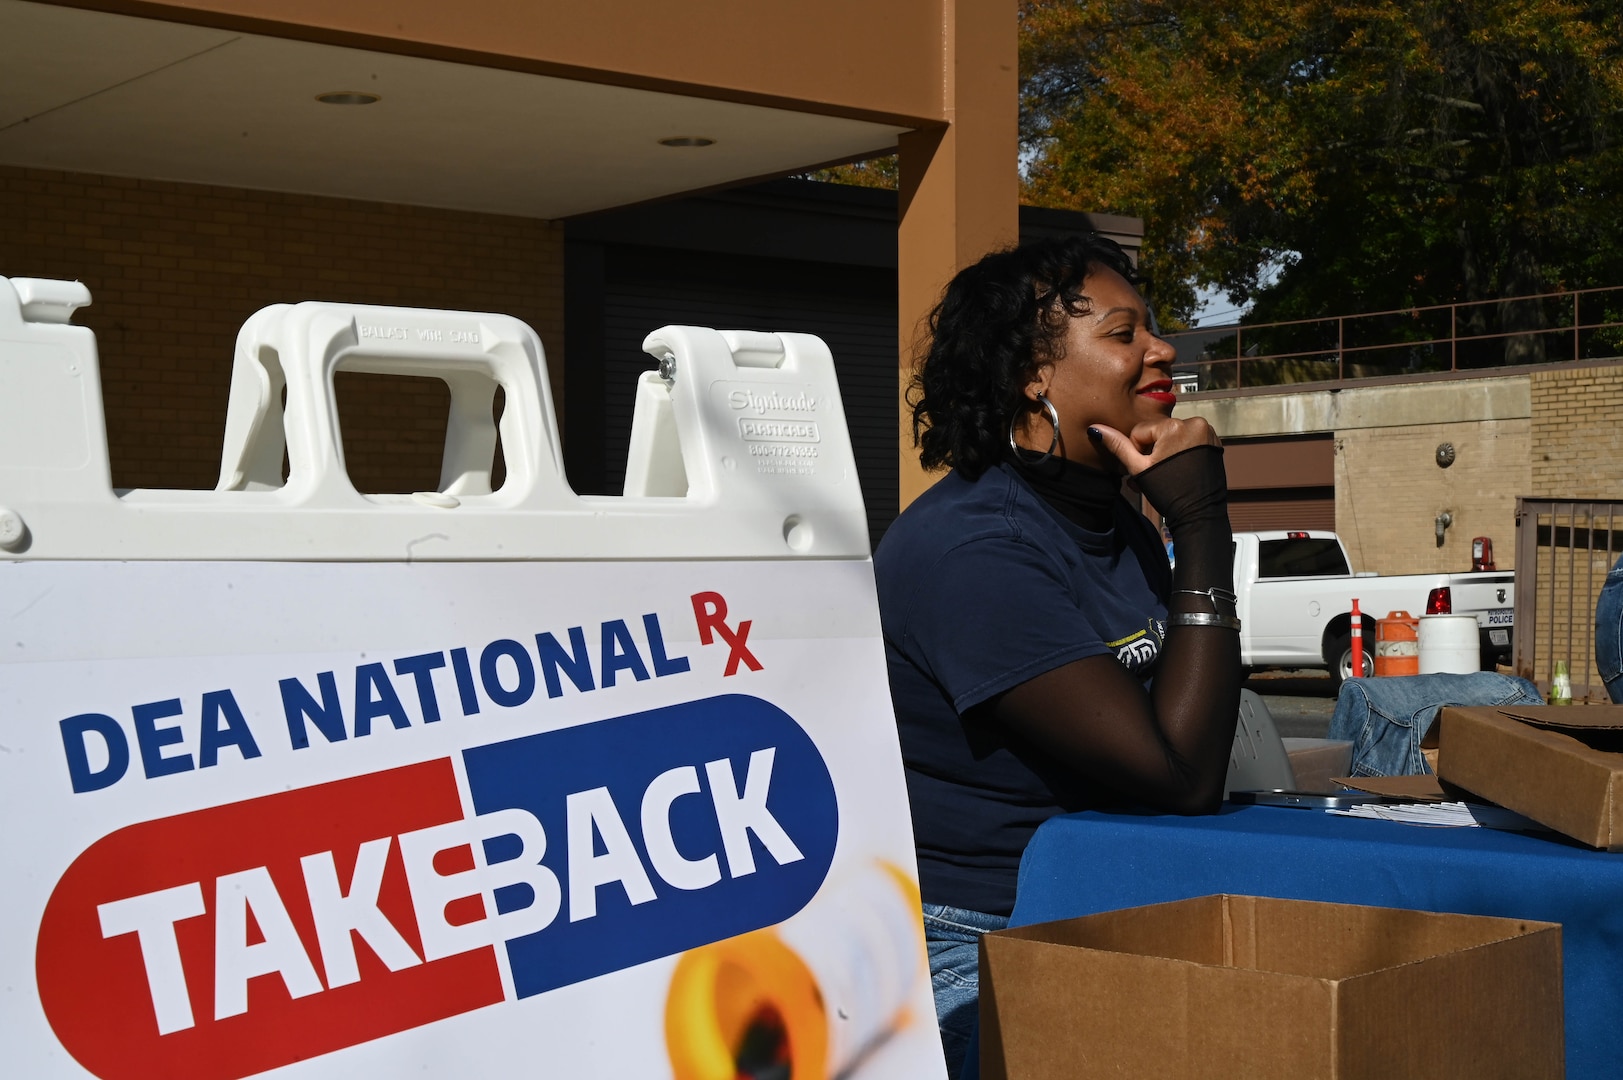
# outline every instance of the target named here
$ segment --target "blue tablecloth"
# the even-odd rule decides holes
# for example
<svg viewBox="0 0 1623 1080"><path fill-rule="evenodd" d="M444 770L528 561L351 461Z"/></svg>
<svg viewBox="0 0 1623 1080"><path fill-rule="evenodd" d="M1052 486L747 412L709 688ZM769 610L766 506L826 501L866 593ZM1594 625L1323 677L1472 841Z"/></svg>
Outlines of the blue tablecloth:
<svg viewBox="0 0 1623 1080"><path fill-rule="evenodd" d="M1052 819L1038 830L1024 855L1012 924L1022 925L1216 893L1244 894L1529 919L1562 923L1567 1076L1573 1080L1615 1080L1623 1075L1623 854L1600 853L1546 834L1520 834L1480 828L1424 828L1331 815L1320 811L1259 807L1228 808L1209 818L1091 812Z"/></svg>

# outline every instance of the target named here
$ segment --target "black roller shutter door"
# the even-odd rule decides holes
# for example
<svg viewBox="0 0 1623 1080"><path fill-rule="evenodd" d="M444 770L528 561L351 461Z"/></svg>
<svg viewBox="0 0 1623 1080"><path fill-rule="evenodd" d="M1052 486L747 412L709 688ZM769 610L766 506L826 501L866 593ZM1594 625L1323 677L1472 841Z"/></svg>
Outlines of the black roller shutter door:
<svg viewBox="0 0 1623 1080"><path fill-rule="evenodd" d="M1335 529L1334 437L1327 431L1294 436L1225 439L1225 469L1228 477L1230 521L1234 531Z"/></svg>
<svg viewBox="0 0 1623 1080"><path fill-rule="evenodd" d="M1250 491L1234 491L1230 493L1229 511L1232 531L1239 532L1279 530L1335 530L1335 500L1333 487L1295 489L1265 489Z"/></svg>

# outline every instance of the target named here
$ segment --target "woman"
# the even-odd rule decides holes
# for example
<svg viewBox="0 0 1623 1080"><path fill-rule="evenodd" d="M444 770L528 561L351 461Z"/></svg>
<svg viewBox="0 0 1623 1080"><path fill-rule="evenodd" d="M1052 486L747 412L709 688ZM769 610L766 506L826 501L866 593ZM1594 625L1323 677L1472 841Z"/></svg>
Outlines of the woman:
<svg viewBox="0 0 1623 1080"><path fill-rule="evenodd" d="M988 256L953 279L930 320L931 338L909 395L923 465L953 468L891 525L875 555L883 630L912 808L934 988L949 1070L956 1076L976 1013L978 935L1007 924L1021 852L1038 825L1052 815L1107 805L1133 805L1184 813L1211 812L1221 802L1241 683L1221 442L1204 419L1174 419L1173 348L1155 334L1126 256L1113 242L1092 235L1038 243ZM1163 516L1179 555L1171 570L1158 532L1121 493L1124 475Z"/></svg>

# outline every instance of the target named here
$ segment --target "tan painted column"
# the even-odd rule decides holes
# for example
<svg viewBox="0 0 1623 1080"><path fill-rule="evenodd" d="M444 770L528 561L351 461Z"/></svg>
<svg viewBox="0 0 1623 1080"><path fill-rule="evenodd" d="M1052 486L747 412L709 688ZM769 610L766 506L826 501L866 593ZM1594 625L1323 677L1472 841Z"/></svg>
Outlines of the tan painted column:
<svg viewBox="0 0 1623 1080"><path fill-rule="evenodd" d="M1018 147L1017 0L942 0L942 111L947 127L904 134L900 143L899 308L901 350L899 452L899 502L903 509L942 474L925 474L912 442L911 411L905 400L913 359L930 311L947 281L960 269L994 249L1014 243L1018 237Z"/></svg>

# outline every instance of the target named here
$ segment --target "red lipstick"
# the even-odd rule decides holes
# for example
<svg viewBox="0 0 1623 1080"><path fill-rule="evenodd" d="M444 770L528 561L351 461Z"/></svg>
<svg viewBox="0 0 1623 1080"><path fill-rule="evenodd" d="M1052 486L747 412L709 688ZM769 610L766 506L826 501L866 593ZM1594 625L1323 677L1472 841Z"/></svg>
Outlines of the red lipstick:
<svg viewBox="0 0 1623 1080"><path fill-rule="evenodd" d="M1150 384L1139 390L1138 394L1164 404L1175 404L1176 400L1175 385L1170 379Z"/></svg>

